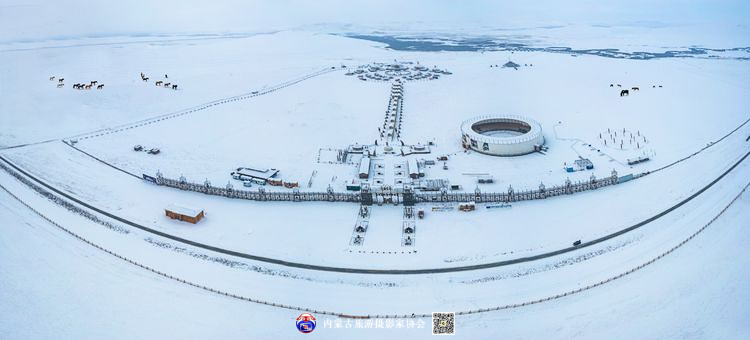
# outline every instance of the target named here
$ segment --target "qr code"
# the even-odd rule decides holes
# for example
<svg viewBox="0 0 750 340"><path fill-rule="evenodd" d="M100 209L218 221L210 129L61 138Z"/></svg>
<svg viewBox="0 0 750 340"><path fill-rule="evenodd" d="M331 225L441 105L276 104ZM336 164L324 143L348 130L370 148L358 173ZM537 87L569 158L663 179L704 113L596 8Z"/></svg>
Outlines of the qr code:
<svg viewBox="0 0 750 340"><path fill-rule="evenodd" d="M432 319L433 323L432 332L433 335L455 335L455 313L450 313L432 313Z"/></svg>

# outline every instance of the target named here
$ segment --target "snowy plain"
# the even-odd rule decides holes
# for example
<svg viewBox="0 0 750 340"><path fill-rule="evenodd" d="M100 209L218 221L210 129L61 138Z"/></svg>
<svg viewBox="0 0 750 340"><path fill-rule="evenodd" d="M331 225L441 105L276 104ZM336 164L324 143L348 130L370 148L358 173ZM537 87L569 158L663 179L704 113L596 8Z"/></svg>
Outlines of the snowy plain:
<svg viewBox="0 0 750 340"><path fill-rule="evenodd" d="M118 20L93 19L90 28L51 20L48 27L20 22L0 38L0 156L71 196L117 216L172 235L226 249L298 263L361 269L420 269L482 264L541 254L600 237L649 218L699 191L743 158L749 151L748 49L729 53L718 59L703 57L638 60L534 51L397 51L377 42L346 37L347 32L378 33L381 20L357 10L306 12L312 5L289 6L228 1L216 8L179 9L174 18L139 17L129 6ZM273 303L357 315L460 312L526 302L575 290L615 277L658 257L656 262L610 282L565 297L528 306L456 316L460 338L744 338L749 332L747 285L750 271L744 245L749 238L750 193L740 194L750 174L747 160L690 202L636 230L595 245L535 261L470 271L412 275L355 274L308 270L234 257L175 242L101 216L121 230L108 229L41 196L5 171L0 171L0 332L3 338L293 338L300 335L292 322L301 312L234 299L154 274L70 236L20 202L98 246L159 271L210 288ZM185 192L146 183L112 167L136 174L156 174L242 187L228 175L233 168L252 165L279 168L284 179L300 182L303 191L345 190L345 184L357 175L356 165L318 163L320 148L339 148L376 139L390 92L389 82L361 81L344 73L356 66L395 60L443 68L453 73L436 80L406 82L403 139L409 143L434 142L432 157L450 153L449 171L436 166L425 170L428 178L448 178L469 193L477 187L473 173L490 173L498 182L480 187L484 192L528 189L597 177L654 171L710 145L685 161L627 183L568 196L514 203L511 209L433 212L426 203L427 218L417 221L416 246L400 246L402 206L374 206L364 247L349 245L359 206L352 203L302 202L255 202ZM401 5L396 14L370 2L362 7L391 15L390 34L433 38L490 37L543 47L600 48L653 52L694 47L729 48L749 46L740 4L729 3L701 17L702 3L660 21L654 16L670 4L640 4L656 13L635 12L607 4L599 5L599 22L575 23L538 20L501 11L506 5L486 4L511 21L501 29L478 3L455 13L471 25L456 25L445 12L418 2ZM527 114L542 124L549 153L499 159L461 150L459 126L463 120L486 113ZM325 329L324 320L348 320L318 314L317 338L419 338L429 336L431 319L419 316L423 329ZM601 132L624 128L650 139L641 150L621 150L601 143ZM168 220L162 210L173 202L206 209L207 218L196 225ZM56 16L55 10L9 5L0 10L0 17L39 15L37 21ZM137 124L150 118L253 92L262 93L172 118ZM580 155L594 161L595 170L567 174L562 166ZM172 31L174 22L207 14L225 18L196 22L191 30ZM527 11L556 9L573 21L581 15L559 5L544 4ZM241 13L250 9L274 13L249 25ZM69 85L94 80L106 85L102 90L78 91ZM161 148L159 156L131 150L135 144ZM93 11L110 15L123 7L94 5ZM626 159L647 154L651 161L628 167ZM134 34L127 17L144 21L143 31ZM614 84L641 88L624 98ZM177 90L154 86L156 79L180 84ZM517 70L493 67L511 60L524 65ZM358 23L323 23L330 14ZM429 21L409 25L408 11ZM168 3L143 5L163 14ZM681 247L659 257L706 226ZM292 80L294 84L266 93L268 89ZM63 89L48 77L66 78ZM88 4L74 0L66 11ZM152 78L146 82L137 77L141 71Z"/></svg>
<svg viewBox="0 0 750 340"><path fill-rule="evenodd" d="M3 314L0 324L8 339L56 338L194 338L217 337L291 338L298 335L291 322L297 316L295 312L241 302L201 292L152 275L79 242L72 242L69 236L58 232L3 192L1 214L7 232L2 233L2 288L0 292ZM610 285L558 301L504 312L495 312L457 319L461 338L485 338L499 336L514 338L633 338L739 338L748 333L746 313L748 271L750 267L744 248L750 237L742 224L749 218L750 199L746 193L707 233L680 249L680 253L667 257L648 268ZM317 338L359 337L364 338L398 337L426 337L429 331L415 328L411 331L400 329L379 329L353 330L322 329L310 335ZM730 269L716 263L731 264ZM29 252L29 248L42 250Z"/></svg>

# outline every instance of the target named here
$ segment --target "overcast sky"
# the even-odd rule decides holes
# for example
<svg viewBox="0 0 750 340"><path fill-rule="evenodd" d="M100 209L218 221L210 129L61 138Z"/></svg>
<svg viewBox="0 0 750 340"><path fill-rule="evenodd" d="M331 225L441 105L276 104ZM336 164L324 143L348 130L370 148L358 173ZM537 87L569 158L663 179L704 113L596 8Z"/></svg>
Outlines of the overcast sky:
<svg viewBox="0 0 750 340"><path fill-rule="evenodd" d="M199 2L179 0L152 0L106 1L58 0L40 1L0 0L0 41L36 40L50 38L143 33L162 33L169 34L192 33L257 32L302 28L310 29L316 25L325 24L328 30L350 25L353 30L444 31L464 31L563 25L594 25L662 27L682 27L686 29L714 30L718 35L747 35L750 22L750 1L659 1L651 0L515 1L392 0L343 1L339 0L293 1L278 0L258 1L223 0Z"/></svg>

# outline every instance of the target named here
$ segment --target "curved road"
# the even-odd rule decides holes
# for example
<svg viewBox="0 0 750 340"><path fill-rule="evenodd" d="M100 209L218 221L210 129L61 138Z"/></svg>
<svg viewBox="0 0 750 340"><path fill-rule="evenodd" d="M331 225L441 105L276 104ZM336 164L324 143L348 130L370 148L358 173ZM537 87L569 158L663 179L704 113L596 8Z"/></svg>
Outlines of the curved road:
<svg viewBox="0 0 750 340"><path fill-rule="evenodd" d="M61 196L91 210L125 224L162 237L185 244L227 255L289 267L320 271L361 274L423 274L442 273L477 270L504 266L542 259L570 252L595 245L639 228L660 218L696 198L715 184L742 163L750 155L748 151L744 156L723 173L704 187L685 199L657 214L640 222L615 232L584 243L576 247L573 246L537 255L481 264L463 266L440 268L414 269L369 269L323 266L287 261L238 252L186 239L144 226L92 206L55 188L20 168L0 155L1 160L25 176Z"/></svg>

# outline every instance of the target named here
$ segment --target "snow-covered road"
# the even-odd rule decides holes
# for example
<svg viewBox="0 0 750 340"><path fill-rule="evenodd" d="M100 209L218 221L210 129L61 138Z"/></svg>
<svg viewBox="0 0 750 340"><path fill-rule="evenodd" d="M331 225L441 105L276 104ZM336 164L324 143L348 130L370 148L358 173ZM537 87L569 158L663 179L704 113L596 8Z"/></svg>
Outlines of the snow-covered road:
<svg viewBox="0 0 750 340"><path fill-rule="evenodd" d="M4 221L0 241L0 300L1 328L8 339L49 338L145 338L243 337L252 334L256 337L290 338L298 333L293 324L298 312L242 302L173 283L97 250L64 234L11 198L4 192L0 192L0 219ZM640 338L740 338L749 331L745 302L750 298L745 287L750 277L750 261L745 254L745 244L750 241L750 230L741 222L750 219L750 196L745 194L703 234L680 249L678 255L668 256L653 265L605 286L544 304L457 318L457 327L462 336L479 338L498 333L508 337L543 337L549 334L564 338L574 337L623 339L632 338L636 331ZM429 337L429 329L342 329L319 329L309 336L320 338L358 337L366 339L387 337ZM263 319L264 327L258 327L256 320ZM200 303L200 311L193 307Z"/></svg>
<svg viewBox="0 0 750 340"><path fill-rule="evenodd" d="M13 171L21 174L38 185L43 186L59 197L67 199L95 212L132 227L181 243L226 255L288 267L331 272L366 274L420 274L443 273L493 268L538 260L560 255L593 246L642 227L670 213L696 198L722 179L750 156L750 151L717 177L691 195L655 215L633 225L625 227L610 234L604 235L576 246L550 251L532 256L494 262L463 266L436 268L412 269L371 269L324 266L307 263L292 262L234 251L223 248L189 240L147 227L95 207L72 196L50 185L25 171L1 156L0 160Z"/></svg>

